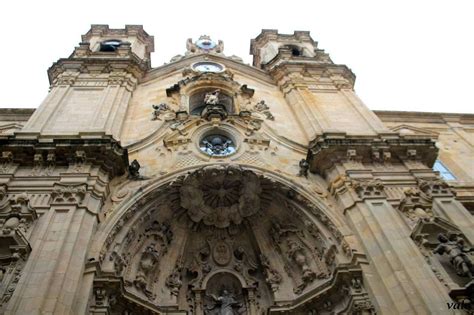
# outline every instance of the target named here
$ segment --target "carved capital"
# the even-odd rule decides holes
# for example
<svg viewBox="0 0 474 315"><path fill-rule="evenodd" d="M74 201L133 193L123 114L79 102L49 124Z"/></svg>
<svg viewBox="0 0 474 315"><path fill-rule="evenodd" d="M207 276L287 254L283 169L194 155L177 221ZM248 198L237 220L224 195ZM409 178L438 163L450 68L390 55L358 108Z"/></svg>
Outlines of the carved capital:
<svg viewBox="0 0 474 315"><path fill-rule="evenodd" d="M435 179L419 179L417 180L419 188L429 198L435 197L454 196L454 194L447 183L443 180L437 178Z"/></svg>
<svg viewBox="0 0 474 315"><path fill-rule="evenodd" d="M374 179L372 180L361 181L359 180L353 180L351 184L353 188L359 197L359 198L364 199L385 198L384 186L382 182L378 179Z"/></svg>
<svg viewBox="0 0 474 315"><path fill-rule="evenodd" d="M87 184L70 185L60 184L56 184L51 194L52 204L80 204L84 198L86 194L87 190Z"/></svg>

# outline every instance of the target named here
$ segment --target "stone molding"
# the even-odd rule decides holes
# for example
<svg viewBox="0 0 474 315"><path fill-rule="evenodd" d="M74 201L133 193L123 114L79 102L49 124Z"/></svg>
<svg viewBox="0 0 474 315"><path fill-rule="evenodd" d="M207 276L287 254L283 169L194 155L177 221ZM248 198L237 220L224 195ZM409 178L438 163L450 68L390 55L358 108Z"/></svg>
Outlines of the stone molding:
<svg viewBox="0 0 474 315"><path fill-rule="evenodd" d="M326 171L338 163L342 163L351 159L367 163L378 163L382 162L386 163L398 159L403 161L406 158L407 150L415 153L421 163L427 168L431 167L436 159L438 150L435 145L435 143L431 137L420 139L407 139L402 136L395 134L391 134L375 136L360 136L356 137L350 136L344 133L325 133L311 141L309 145L308 158L311 171L324 175Z"/></svg>
<svg viewBox="0 0 474 315"><path fill-rule="evenodd" d="M63 58L54 63L48 70L49 81L52 87L61 85L72 86L76 85L79 86L98 86L117 85L126 87L130 91L134 90L138 79L144 76L149 67L146 62L140 59L132 53L128 57L116 58L85 58L81 57L73 58ZM95 75L95 79L91 80L87 76L91 74Z"/></svg>
<svg viewBox="0 0 474 315"><path fill-rule="evenodd" d="M120 144L109 136L97 135L84 138L79 137L75 138L57 138L53 139L35 136L28 136L21 133L21 138L0 139L0 145L8 152L9 160L5 162L10 165L14 159L19 161L19 166L29 166L34 169L45 168L50 172L56 166L67 166L71 164L79 166L86 161L94 165L98 165L113 177L125 173L128 167L128 155L126 150L122 148ZM77 164L80 160L78 160L77 152L82 152L83 156L81 163ZM41 160L40 155L44 161L46 156L46 164L41 165Z"/></svg>

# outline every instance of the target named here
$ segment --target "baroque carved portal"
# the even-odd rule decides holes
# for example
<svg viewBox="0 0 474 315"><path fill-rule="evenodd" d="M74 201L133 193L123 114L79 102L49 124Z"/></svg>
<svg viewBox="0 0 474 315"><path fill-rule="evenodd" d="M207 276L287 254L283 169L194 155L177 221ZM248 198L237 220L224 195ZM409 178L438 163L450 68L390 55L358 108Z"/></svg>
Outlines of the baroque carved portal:
<svg viewBox="0 0 474 315"><path fill-rule="evenodd" d="M342 271L339 266L350 264L346 243L342 242L339 232L326 216L314 206L307 212L310 202L276 181L237 166L215 166L203 168L179 177L144 197L138 203L127 210L109 232L100 256L100 268L94 283L98 293L91 301L91 310L98 310L106 303L111 313L120 312L142 308L150 312L181 312L191 314L239 314L257 315L283 309L290 309L300 295L315 296L309 300L319 305L319 292L335 285L331 278Z"/></svg>

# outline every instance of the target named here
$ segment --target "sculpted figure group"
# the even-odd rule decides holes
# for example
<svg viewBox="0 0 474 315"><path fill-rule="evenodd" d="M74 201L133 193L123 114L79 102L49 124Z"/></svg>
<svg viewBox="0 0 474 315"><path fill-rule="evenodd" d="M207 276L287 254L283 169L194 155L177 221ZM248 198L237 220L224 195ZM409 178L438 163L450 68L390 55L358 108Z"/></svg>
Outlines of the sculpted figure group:
<svg viewBox="0 0 474 315"><path fill-rule="evenodd" d="M441 233L437 236L440 243L432 252L442 255L447 254L450 258L450 262L455 269L457 274L462 277L473 277L474 273L474 266L472 253L474 250L471 248L465 245L464 239L455 236L448 238L445 234Z"/></svg>

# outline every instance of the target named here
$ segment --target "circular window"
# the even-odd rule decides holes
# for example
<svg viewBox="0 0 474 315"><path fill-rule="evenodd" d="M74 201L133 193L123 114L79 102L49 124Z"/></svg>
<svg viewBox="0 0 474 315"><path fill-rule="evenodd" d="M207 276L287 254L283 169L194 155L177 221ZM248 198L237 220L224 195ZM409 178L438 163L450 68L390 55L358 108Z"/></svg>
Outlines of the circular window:
<svg viewBox="0 0 474 315"><path fill-rule="evenodd" d="M224 135L220 134L211 134L204 137L200 142L199 146L201 151L211 156L226 156L232 154L236 151L236 147L234 141L230 138Z"/></svg>

